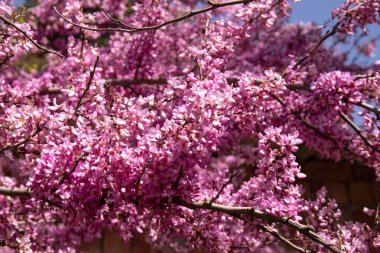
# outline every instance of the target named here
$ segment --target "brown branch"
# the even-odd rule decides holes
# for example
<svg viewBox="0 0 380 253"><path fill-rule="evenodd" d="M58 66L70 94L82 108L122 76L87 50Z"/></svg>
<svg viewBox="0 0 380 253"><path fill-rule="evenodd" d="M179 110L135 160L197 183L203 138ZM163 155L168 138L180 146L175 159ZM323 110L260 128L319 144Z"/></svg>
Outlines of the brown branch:
<svg viewBox="0 0 380 253"><path fill-rule="evenodd" d="M337 22L332 29L332 30L325 34L318 42L315 47L307 51L307 53L300 58L292 68L292 69L296 69L297 67L301 65L310 57L314 56L319 47L323 44L323 42L327 40L330 37L336 34L340 23L338 22ZM286 74L285 75L286 77Z"/></svg>
<svg viewBox="0 0 380 253"><path fill-rule="evenodd" d="M321 245L332 252L336 253L340 253L340 250L326 241L313 231L314 229L310 226L299 223L288 218L281 217L268 213L263 212L252 207L228 206L212 203L199 202L189 203L185 201L177 199L173 201L180 206L195 210L200 209L216 211L231 215L236 217L236 215L250 215L255 218L261 219L268 222L272 222L289 226L297 231L312 241ZM5 196L16 197L26 197L30 196L31 191L27 188L16 188L0 187L0 194ZM278 234L278 232L268 229L264 227L260 227L262 228L290 246L294 247L298 247L292 243L287 239ZM308 252L301 248L297 249L301 252Z"/></svg>
<svg viewBox="0 0 380 253"><path fill-rule="evenodd" d="M163 85L168 83L167 79L165 78L154 78L152 79L110 79L106 80L106 83L110 84L112 86L122 86L128 88L130 88L132 84L133 85L144 85L142 84L151 85ZM49 87L51 88L46 88L42 89L39 93L39 95L50 95L61 94L61 92L62 88L58 87ZM227 78L227 80L228 84L233 85L239 82L239 78L235 78L231 77L233 78ZM256 79L258 80L254 80L259 83L263 82L263 80Z"/></svg>
<svg viewBox="0 0 380 253"><path fill-rule="evenodd" d="M368 146L374 151L380 153L380 150L373 145L370 140L363 135L362 131L348 116L341 112L339 114L342 119L356 132L365 143ZM305 120L298 114L297 113L292 111L293 115L294 115L298 118L307 126L326 138L333 141L335 144L339 146L336 140L325 134L317 128L313 126ZM380 115L380 110L377 108L362 101L362 102L357 103L351 102L348 103L354 104L361 107L366 109L374 113L379 117ZM309 92L313 91L311 90L307 86L301 85L302 86L297 85L288 85L287 88L291 90L304 90ZM286 106L286 105L279 97L273 96L278 102L284 106ZM346 147L345 148L346 150L350 152L350 153L359 156L356 154L351 150Z"/></svg>
<svg viewBox="0 0 380 253"><path fill-rule="evenodd" d="M162 85L167 83L167 80L163 78L160 78L156 79L109 79L105 82L113 86L122 86L126 88L130 88L132 84L133 85L140 85L144 84L151 85ZM52 88L48 88L42 89L39 93L39 95L48 95L61 94L61 92L62 88L58 87L50 87Z"/></svg>
<svg viewBox="0 0 380 253"><path fill-rule="evenodd" d="M61 58L63 58L63 55L54 50L48 48L40 44L29 36L26 31L23 30L13 23L12 21L1 15L0 14L0 19L4 21L4 23L14 28L22 34L33 44L39 49L46 52L54 54L60 57Z"/></svg>
<svg viewBox="0 0 380 253"><path fill-rule="evenodd" d="M332 28L331 30L326 32L313 48L309 49L301 58L297 60L296 64L292 67L293 70L304 63L309 57L313 57L320 46L329 38L333 36L338 32L339 32L339 27L344 20L344 17L366 3L367 2L363 2L351 9L346 11L343 15ZM282 76L285 77L288 73L284 72Z"/></svg>
<svg viewBox="0 0 380 253"><path fill-rule="evenodd" d="M11 145L7 145L1 148L0 149L0 154L4 152L5 150L12 149L16 149L22 145L27 144L30 139L37 135L44 129L44 124L43 126L39 126L38 124L36 131L34 133L29 136L28 136L23 140L15 144Z"/></svg>
<svg viewBox="0 0 380 253"><path fill-rule="evenodd" d="M88 91L91 85L96 69L99 60L99 56L97 56L95 61L94 66L91 72L90 71L90 76L85 88L77 102L77 104L75 109L75 113L77 116L79 108L82 104L82 101L84 97Z"/></svg>
<svg viewBox="0 0 380 253"><path fill-rule="evenodd" d="M378 116L380 116L380 109L367 103L363 101L356 103L357 102L348 101L348 103L353 104L368 110L372 112ZM287 87L287 89L295 91L300 90L309 91L307 92L312 92L312 91L309 86L305 85L289 84L285 87Z"/></svg>
<svg viewBox="0 0 380 253"><path fill-rule="evenodd" d="M134 29L137 27L131 26L120 20L112 17L104 8L101 8L101 9L103 12L107 17L108 18L112 21L123 26L127 27L129 29Z"/></svg>
<svg viewBox="0 0 380 253"><path fill-rule="evenodd" d="M28 188L7 187L4 187L0 186L0 195L11 197L30 197L31 193L31 190ZM58 208L62 209L64 208L60 205L53 202L46 198L41 199L49 204L49 205L54 206Z"/></svg>
<svg viewBox="0 0 380 253"><path fill-rule="evenodd" d="M302 117L300 113L292 110L290 110L290 114L291 113L307 127L319 135L323 138L330 141L336 145L338 149L339 148L343 148L339 145L338 141L330 136L330 135L325 133L317 127L312 124L309 122L303 117ZM288 108L288 107L282 99L274 95L272 95L273 98L280 103L283 107ZM362 158L361 156L357 154L346 146L344 144L343 149L345 150L351 154L357 157Z"/></svg>
<svg viewBox="0 0 380 253"><path fill-rule="evenodd" d="M298 251L299 252L305 253L309 253L312 252L312 251L305 249L295 244L288 239L281 235L279 232L272 229L268 227L263 225L259 225L260 229L270 234L274 237L287 245L292 248Z"/></svg>
<svg viewBox="0 0 380 253"><path fill-rule="evenodd" d="M378 182L376 185L376 196L377 206L376 208L374 222L373 227L376 233L379 233L380 229L380 185Z"/></svg>
<svg viewBox="0 0 380 253"><path fill-rule="evenodd" d="M341 251L314 232L312 227L310 226L299 223L288 218L281 217L268 213L258 210L252 207L228 206L213 203L199 202L189 203L185 201L176 199L174 202L180 206L195 210L199 209L216 211L231 215L251 215L252 217L260 219L268 222L272 222L289 226L297 231L312 241L321 245L330 251L336 253L340 253Z"/></svg>
<svg viewBox="0 0 380 253"><path fill-rule="evenodd" d="M86 153L82 153L81 155L76 158L73 166L71 169L68 173L64 173L60 178L58 181L59 181L59 184L61 184L74 173L76 169L79 164L80 161L87 155Z"/></svg>
<svg viewBox="0 0 380 253"><path fill-rule="evenodd" d="M356 132L365 143L368 146L374 151L379 152L379 150L374 146L370 140L363 135L362 131L347 115L342 112L339 113L339 114L342 119Z"/></svg>
<svg viewBox="0 0 380 253"><path fill-rule="evenodd" d="M8 187L4 187L0 186L0 195L8 196L13 197L26 197L30 196L30 191L28 188L24 188Z"/></svg>
<svg viewBox="0 0 380 253"><path fill-rule="evenodd" d="M124 32L131 33L131 30L119 28L99 28L86 26L78 24L72 21L63 15L57 10L56 6L53 6L53 8L57 15L63 19L67 22L76 27L83 29L92 31L105 32Z"/></svg>
<svg viewBox="0 0 380 253"><path fill-rule="evenodd" d="M19 247L16 245L15 244L11 244L9 243L4 240L0 240L0 247L1 247L5 246L10 248L14 250L19 250Z"/></svg>
<svg viewBox="0 0 380 253"><path fill-rule="evenodd" d="M380 116L380 109L376 107L366 103L363 100L362 102L356 103L355 103L356 105L368 110L374 113L378 116Z"/></svg>
<svg viewBox="0 0 380 253"><path fill-rule="evenodd" d="M156 79L110 79L105 81L110 84L116 86L121 86L128 87L135 84L142 84L155 85L166 84L167 82L168 81L164 78L160 78Z"/></svg>
<svg viewBox="0 0 380 253"><path fill-rule="evenodd" d="M84 29L93 31L106 32L122 32L131 33L145 31L153 30L157 30L165 26L182 21L194 16L214 10L220 8L233 5L242 4L248 4L254 0L235 0L227 2L220 3L216 3L212 1L208 1L209 6L201 9L192 11L180 16L164 22L160 24L151 26L143 27L135 27L130 29L116 28L104 28L90 27L79 24L72 21L60 13L54 5L53 7L54 11L63 19L74 26ZM115 19L116 23L120 21Z"/></svg>
<svg viewBox="0 0 380 253"><path fill-rule="evenodd" d="M39 95L48 95L61 94L61 91L62 89L58 87L49 87L51 88L46 88L42 89L39 93Z"/></svg>
<svg viewBox="0 0 380 253"><path fill-rule="evenodd" d="M231 183L234 177L238 175L240 173L237 171L232 171L230 174L229 180L224 184L215 196L211 199L210 204L214 203L219 197L220 195L223 191L227 185Z"/></svg>
<svg viewBox="0 0 380 253"><path fill-rule="evenodd" d="M377 76L378 73L379 75L380 71L380 70L377 71L371 74L357 75L355 79L353 80L355 81L363 79L373 78Z"/></svg>

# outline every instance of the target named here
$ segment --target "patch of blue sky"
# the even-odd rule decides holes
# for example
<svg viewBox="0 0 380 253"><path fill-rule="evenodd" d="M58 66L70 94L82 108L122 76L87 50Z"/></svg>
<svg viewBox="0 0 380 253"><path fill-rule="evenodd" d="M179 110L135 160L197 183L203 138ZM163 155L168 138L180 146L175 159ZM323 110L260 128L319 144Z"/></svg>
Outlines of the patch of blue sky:
<svg viewBox="0 0 380 253"><path fill-rule="evenodd" d="M293 3L293 12L291 16L291 21L294 22L300 21L303 22L313 22L323 26L327 21L331 20L331 11L341 6L346 0L301 0L301 2ZM375 61L380 59L380 41L377 41L375 55L370 59L362 57L357 58L357 63L365 65L371 64ZM368 33L370 38L377 38L380 34L380 25L376 24L367 26ZM349 57L351 60L356 57L357 53L354 49L349 53ZM351 45L344 45L339 49L343 51L351 49ZM330 27L331 27L331 23L327 23Z"/></svg>
<svg viewBox="0 0 380 253"><path fill-rule="evenodd" d="M322 25L327 23L325 22L331 20L331 11L342 5L346 1L342 0L303 0L300 2L294 3L293 8L293 12L291 17L291 21L294 22L300 21L303 22L313 22ZM368 58L359 56L356 63L366 65L371 64L375 61L380 59L380 42L378 39L376 46L376 51L374 56L368 62ZM380 34L380 25L374 24L367 27L368 31L369 37L374 38L378 37ZM362 118L355 113L360 112L361 108L355 107L354 122L360 126L363 122ZM349 58L351 60L357 56L356 50L352 50L349 54ZM341 45L343 46L339 49L343 51L352 49L351 45ZM374 106L376 104L370 103Z"/></svg>

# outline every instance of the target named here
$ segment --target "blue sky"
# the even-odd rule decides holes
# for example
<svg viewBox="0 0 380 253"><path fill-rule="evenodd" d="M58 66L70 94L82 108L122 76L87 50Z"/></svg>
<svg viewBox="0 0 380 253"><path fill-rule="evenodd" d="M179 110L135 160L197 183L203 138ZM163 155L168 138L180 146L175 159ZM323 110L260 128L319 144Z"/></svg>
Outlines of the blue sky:
<svg viewBox="0 0 380 253"><path fill-rule="evenodd" d="M300 2L293 4L293 12L291 18L292 21L301 21L306 22L311 21L319 24L323 24L331 18L331 11L336 8L342 5L341 4L345 2L344 0L303 0ZM370 37L377 37L380 33L380 25L375 24L368 27ZM371 60L372 63L380 58L380 44L378 41L377 46L376 55Z"/></svg>

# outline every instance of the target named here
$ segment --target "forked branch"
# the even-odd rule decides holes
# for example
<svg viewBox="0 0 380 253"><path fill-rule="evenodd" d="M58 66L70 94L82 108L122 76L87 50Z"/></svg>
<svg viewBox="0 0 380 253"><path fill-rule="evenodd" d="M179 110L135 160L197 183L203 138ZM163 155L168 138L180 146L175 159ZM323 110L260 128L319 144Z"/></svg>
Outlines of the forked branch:
<svg viewBox="0 0 380 253"><path fill-rule="evenodd" d="M74 22L59 12L55 6L53 8L56 13L63 19L67 22L76 27L87 30L102 32L118 32L133 33L137 32L146 31L157 30L165 26L182 21L194 16L211 11L216 9L233 5L244 4L248 4L254 0L236 0L227 2L217 3L212 1L208 1L209 6L198 10L191 11L183 15L161 23L156 25L144 27L134 27L127 24L119 20L112 18L109 14L105 12L108 18L109 18L115 22L119 23L128 28L127 29L121 28L112 28L108 27L104 28L92 27L79 24Z"/></svg>
<svg viewBox="0 0 380 253"><path fill-rule="evenodd" d="M24 36L34 45L39 49L48 53L51 53L56 55L60 57L61 58L63 58L63 55L56 51L52 49L46 47L40 44L28 35L27 32L22 29L15 24L10 20L2 15L0 15L0 18L5 24L14 28L18 31Z"/></svg>
<svg viewBox="0 0 380 253"><path fill-rule="evenodd" d="M216 211L231 215L233 216L238 215L251 215L252 217L260 219L268 222L272 222L285 225L297 231L306 237L310 240L321 245L325 248L332 252L336 253L340 253L341 251L333 245L328 242L318 235L311 226L305 225L292 220L292 219L281 217L271 214L263 212L252 207L229 206L212 203L200 202L189 203L185 201L181 200L176 200L175 204L191 209L195 210L199 209Z"/></svg>

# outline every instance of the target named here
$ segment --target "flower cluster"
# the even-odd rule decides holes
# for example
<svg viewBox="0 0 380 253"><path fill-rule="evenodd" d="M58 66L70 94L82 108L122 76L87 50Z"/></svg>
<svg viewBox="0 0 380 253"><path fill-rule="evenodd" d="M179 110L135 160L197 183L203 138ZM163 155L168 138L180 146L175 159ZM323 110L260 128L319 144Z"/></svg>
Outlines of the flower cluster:
<svg viewBox="0 0 380 253"><path fill-rule="evenodd" d="M14 22L10 21L18 14L13 12L12 8L7 4L1 0L0 5L0 18L3 22L0 26L1 33L0 52L0 67L3 68L8 62L11 58L19 56L30 50L33 46L30 40L28 40L25 36L33 37L33 33L29 24L28 23ZM22 29L23 33L19 30Z"/></svg>
<svg viewBox="0 0 380 253"><path fill-rule="evenodd" d="M352 34L359 28L365 29L365 26L369 24L375 23L380 24L380 3L376 0L365 1L355 0L349 0L344 3L341 7L333 11L333 16L339 19L341 23L340 31L344 33Z"/></svg>
<svg viewBox="0 0 380 253"><path fill-rule="evenodd" d="M380 245L375 229L355 221L343 221L336 202L328 197L326 189L322 188L313 200L305 197L301 183L306 177L295 155L301 144L313 148L324 158L361 162L375 170L380 179L380 114L379 103L380 77L375 65L366 68L347 61L347 55L323 44L321 27L311 24L292 24L286 17L291 14L291 1L213 1L181 0L169 1L83 0L57 1L37 1L32 9L16 10L0 0L1 37L0 50L0 246L20 252L74 252L79 245L100 235L103 229L112 229L127 241L137 233L144 234L148 242L158 248L168 246L179 252L203 249L212 252L286 252L285 244L299 251L365 252ZM340 17L339 28L349 34L367 23L378 22L378 1L349 1L333 14ZM370 46L354 46L365 56L371 56ZM338 46L343 39L331 37Z"/></svg>

